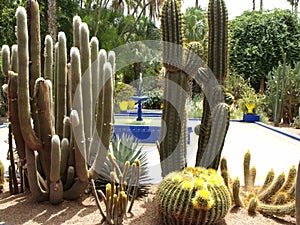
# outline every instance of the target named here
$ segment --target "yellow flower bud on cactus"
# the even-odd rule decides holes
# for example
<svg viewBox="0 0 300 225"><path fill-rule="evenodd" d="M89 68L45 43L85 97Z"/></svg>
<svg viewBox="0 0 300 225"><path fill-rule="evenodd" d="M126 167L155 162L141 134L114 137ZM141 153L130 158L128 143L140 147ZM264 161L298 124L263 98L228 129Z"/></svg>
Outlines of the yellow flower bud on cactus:
<svg viewBox="0 0 300 225"><path fill-rule="evenodd" d="M194 205L195 209L201 210L210 210L214 203L214 201L210 192L207 189L197 190L195 197L192 199L193 207Z"/></svg>
<svg viewBox="0 0 300 225"><path fill-rule="evenodd" d="M231 206L231 197L227 187L224 182L221 176L216 173L216 171L198 167L192 168L193 167L188 167L182 171L173 172L166 176L158 188L157 193L157 206L160 218L159 224L163 225L172 224L177 224L182 225L186 224L201 225L216 223L225 217Z"/></svg>

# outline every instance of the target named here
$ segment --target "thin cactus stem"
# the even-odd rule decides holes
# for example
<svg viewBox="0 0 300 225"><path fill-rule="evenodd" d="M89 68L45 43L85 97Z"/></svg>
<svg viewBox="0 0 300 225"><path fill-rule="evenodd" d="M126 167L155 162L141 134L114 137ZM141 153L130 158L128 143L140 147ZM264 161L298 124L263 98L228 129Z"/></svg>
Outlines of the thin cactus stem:
<svg viewBox="0 0 300 225"><path fill-rule="evenodd" d="M11 62L11 71L15 72L16 74L18 71L18 44L17 46L16 44L12 46Z"/></svg>
<svg viewBox="0 0 300 225"><path fill-rule="evenodd" d="M34 131L31 126L31 112L30 107L29 84L29 71L28 64L29 66L28 43L28 38L27 21L26 19L27 15L25 9L22 7L18 7L16 15L17 15L17 28L18 50L18 72L19 70L18 79L18 94L19 92L18 101L19 113L20 125L23 137L26 144L30 149L35 150L42 150L43 148L42 142L38 139Z"/></svg>
<svg viewBox="0 0 300 225"><path fill-rule="evenodd" d="M77 47L79 50L80 46L80 25L82 22L81 23L81 18L78 16L74 16L73 19L73 47Z"/></svg>
<svg viewBox="0 0 300 225"><path fill-rule="evenodd" d="M35 89L35 97L37 104L36 108L39 121L43 122L43 126L40 129L40 133L39 135L41 140L43 144L44 151L40 152L41 161L42 167L47 179L47 184L50 185L50 174L51 152L51 139L54 133L52 122L51 111L51 102L50 98L51 98L50 90L51 84L48 84L48 81L46 81L42 78L40 78L36 80Z"/></svg>
<svg viewBox="0 0 300 225"><path fill-rule="evenodd" d="M53 41L51 36L50 35L46 35L45 40L44 58L44 78L52 81L53 83L53 52L54 54L53 47Z"/></svg>
<svg viewBox="0 0 300 225"><path fill-rule="evenodd" d="M58 60L57 64L58 68L57 67L56 84L56 118L56 126L55 124L56 130L56 134L58 134L62 139L63 133L63 121L67 111L67 95L66 91L67 83L67 57L66 42L66 38L65 33L61 32L59 32L58 37Z"/></svg>
<svg viewBox="0 0 300 225"><path fill-rule="evenodd" d="M89 40L89 32L88 27L86 23L81 23L80 28L80 52L81 70L81 74L83 78L81 83L82 85L82 90L85 90L82 92L83 98L83 108L89 110L84 110L84 112L83 116L85 136L87 144L87 149L89 148L90 142L92 138L93 126L94 110L92 106L93 106L92 93L92 84L91 61L91 56Z"/></svg>
<svg viewBox="0 0 300 225"><path fill-rule="evenodd" d="M17 97L18 99L17 90L17 81L18 77L16 76L18 75L11 71L9 73L8 92L8 112L9 120L11 124L12 131L14 136L16 147L21 164L24 165L25 163L25 143L21 132L19 119L18 114L18 102Z"/></svg>
<svg viewBox="0 0 300 225"><path fill-rule="evenodd" d="M5 83L7 83L9 78L9 76L8 72L10 69L10 49L8 45L3 45L2 48L1 52L2 62L2 72L5 78Z"/></svg>
<svg viewBox="0 0 300 225"><path fill-rule="evenodd" d="M182 45L184 40L182 16L180 7L180 1L176 0L171 0L167 1L164 1L162 8L161 23L163 46L163 63L166 70L164 86L164 94L162 120L160 143L159 151L163 177L174 170L183 169L186 165L186 145L187 141L186 130L186 122L185 105L187 97L188 81L188 77L184 72L179 69L183 64L183 50ZM181 89L178 92L173 91Z"/></svg>

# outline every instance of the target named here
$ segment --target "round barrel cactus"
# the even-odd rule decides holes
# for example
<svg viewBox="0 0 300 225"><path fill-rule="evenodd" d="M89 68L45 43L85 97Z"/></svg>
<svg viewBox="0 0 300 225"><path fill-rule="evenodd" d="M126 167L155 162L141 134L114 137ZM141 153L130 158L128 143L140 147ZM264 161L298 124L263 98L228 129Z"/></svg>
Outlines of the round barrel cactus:
<svg viewBox="0 0 300 225"><path fill-rule="evenodd" d="M157 195L157 202L160 221L161 225L174 224L183 225L187 224L200 225L216 223L224 218L228 211L231 205L231 199L230 194L222 178L215 170L198 167L188 167L182 171L173 172L166 176L158 188Z"/></svg>

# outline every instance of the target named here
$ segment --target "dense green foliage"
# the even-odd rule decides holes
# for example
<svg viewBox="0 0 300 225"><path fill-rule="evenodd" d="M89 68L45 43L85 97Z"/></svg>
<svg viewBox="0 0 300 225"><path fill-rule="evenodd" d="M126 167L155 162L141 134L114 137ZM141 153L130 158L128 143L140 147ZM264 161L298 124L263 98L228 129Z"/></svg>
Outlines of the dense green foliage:
<svg viewBox="0 0 300 225"><path fill-rule="evenodd" d="M251 85L258 91L262 78L265 78L272 68L277 66L279 61L282 61L284 53L286 53L288 63L300 60L300 25L294 14L288 10L281 10L277 9L272 12L263 13L255 11L251 12L246 12L232 21L230 26L231 34L231 53L230 60L231 70L250 79Z"/></svg>

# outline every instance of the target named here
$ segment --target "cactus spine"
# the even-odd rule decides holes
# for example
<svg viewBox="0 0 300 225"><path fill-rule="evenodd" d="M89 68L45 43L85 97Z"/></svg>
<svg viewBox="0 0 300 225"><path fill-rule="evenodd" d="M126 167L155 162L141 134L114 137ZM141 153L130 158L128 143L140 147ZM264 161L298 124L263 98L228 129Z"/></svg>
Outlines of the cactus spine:
<svg viewBox="0 0 300 225"><path fill-rule="evenodd" d="M166 70L164 88L164 94L161 133L161 141L159 149L162 172L163 177L173 171L184 168L186 164L186 118L185 111L186 93L181 93L187 91L188 83L188 75L179 69L183 64L183 50L182 45L184 40L182 15L180 11L180 1L176 0L167 0L163 2L162 10L161 23L163 46L163 63ZM174 92L174 90L181 88L182 91Z"/></svg>
<svg viewBox="0 0 300 225"><path fill-rule="evenodd" d="M197 167L193 168L188 167L182 171L178 171L168 174L159 186L157 192L157 202L159 214L160 224L193 224L197 225L204 224L213 224L218 222L225 217L231 206L231 199L230 194L221 176L217 175L215 170Z"/></svg>

